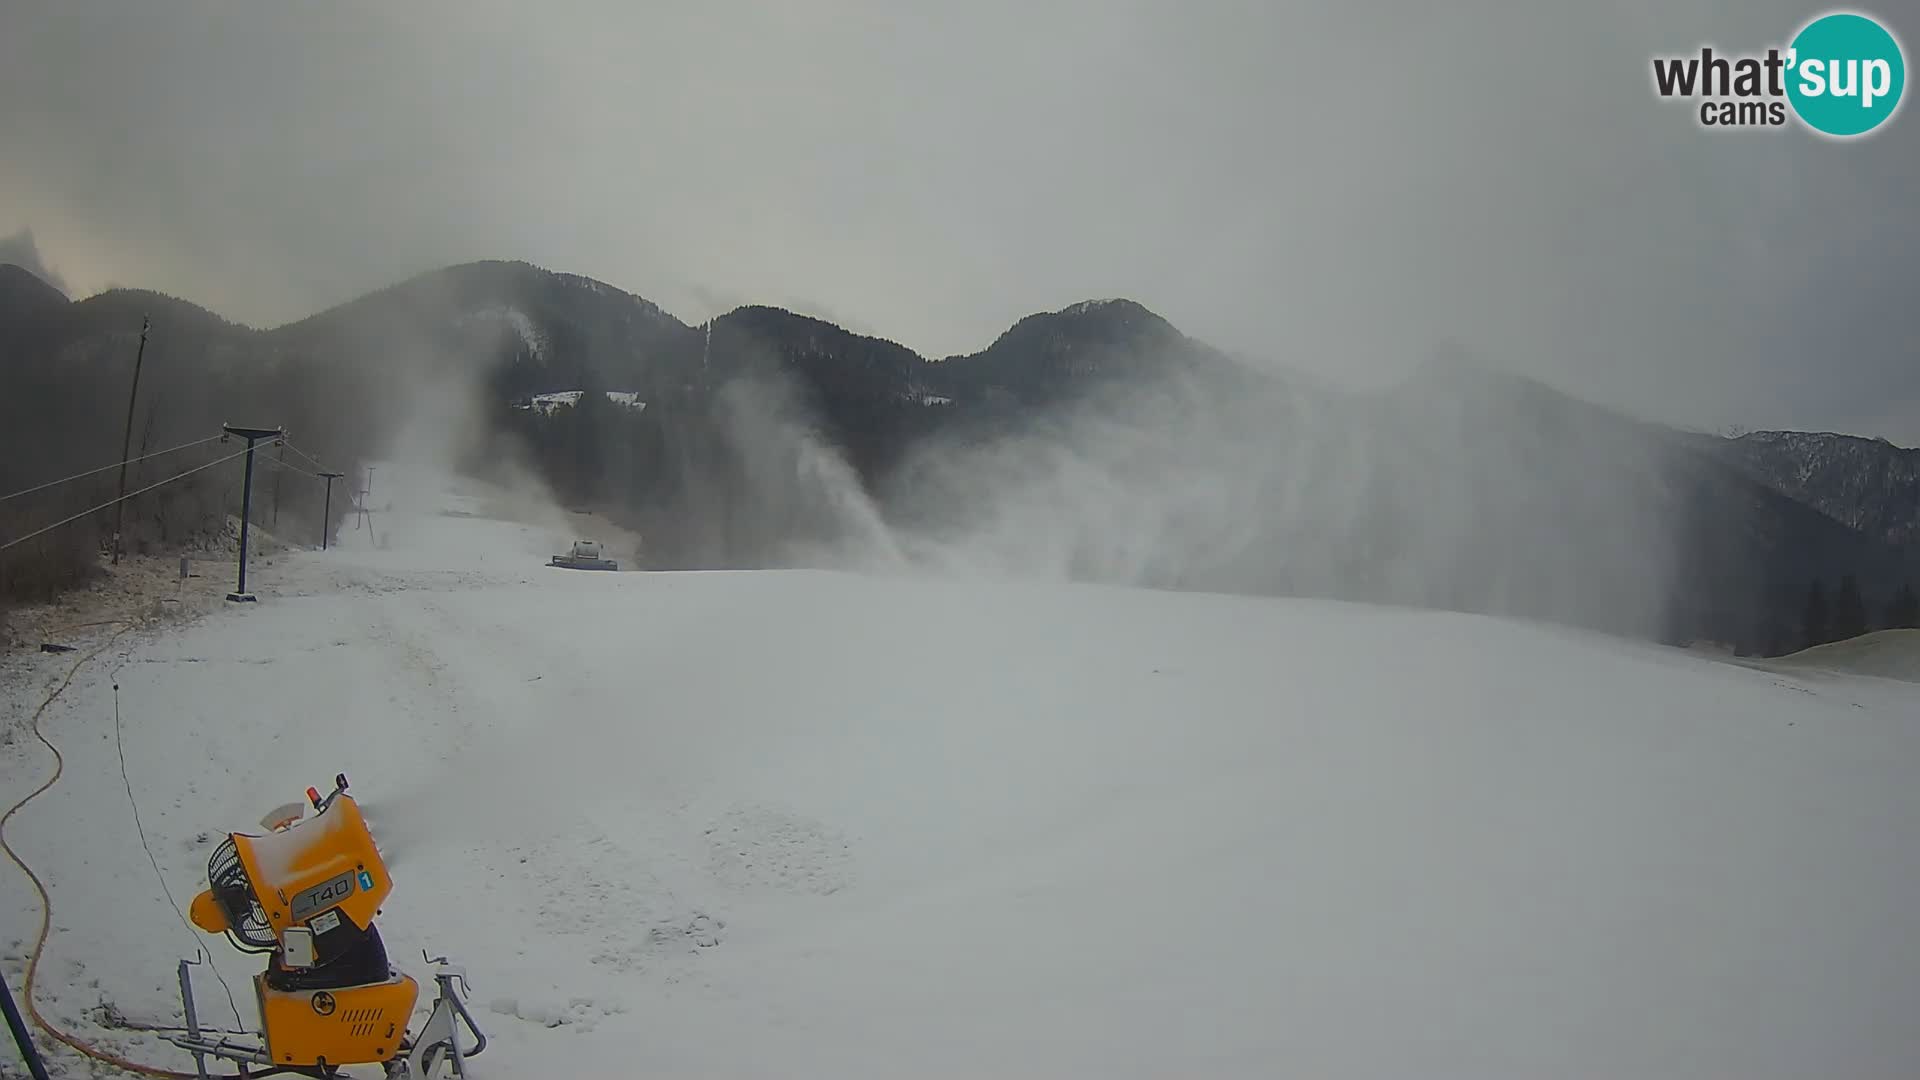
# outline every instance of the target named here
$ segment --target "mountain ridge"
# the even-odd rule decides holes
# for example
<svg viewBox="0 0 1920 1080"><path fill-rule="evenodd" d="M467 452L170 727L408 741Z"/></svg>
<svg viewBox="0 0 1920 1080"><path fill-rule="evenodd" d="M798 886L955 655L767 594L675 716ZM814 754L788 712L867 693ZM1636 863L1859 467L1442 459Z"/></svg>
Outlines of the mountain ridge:
<svg viewBox="0 0 1920 1080"><path fill-rule="evenodd" d="M154 316L146 362L161 401L156 439L184 438L227 413L226 386L251 386L256 414L273 386L301 388L293 430L326 432L307 450L349 461L405 427L412 404L395 386L481 381L488 427L522 444L566 498L588 505L628 502L670 565L778 565L798 536L828 542L842 524L771 440L791 418L839 452L880 513L969 527L954 509L1006 496L983 477L1007 474L1034 504L1098 522L1118 508L1145 518L1173 549L1129 552L1095 530L1065 538L1055 553L1063 573L1223 591L1296 591L1601 622L1624 633L1740 640L1752 650L1792 641L1790 590L1855 573L1875 597L1919 572L1908 501L1920 502L1920 474L1873 460L1919 452L1807 432L1715 442L1578 398L1533 377L1455 362L1428 366L1386 390L1331 392L1282 370L1253 366L1185 333L1132 298L1090 299L1022 317L976 352L930 359L897 342L773 305L746 304L691 326L642 297L593 278L508 260L485 260L428 271L277 327L257 330L165 293L119 288L55 307L43 292L0 326L0 375L15 378L15 405L66 380L120 379L147 315ZM768 378L785 381L798 414L743 420L725 388ZM647 405L610 412L588 393L575 408L512 409L513 403L570 391L614 391ZM1179 509L1195 479L1242 488L1240 499ZM118 430L110 392L73 432ZM1641 558L1671 563L1682 579L1670 597ZM1096 456L1054 477L1029 475L1086 456L1089 431ZM1093 490L1123 503L1080 506Z"/></svg>
<svg viewBox="0 0 1920 1080"><path fill-rule="evenodd" d="M1076 332L1107 321L1097 334L1078 334L1077 345L1137 344L1140 337L1199 351L1246 368L1251 363L1190 336L1140 302L1123 296L1082 299L1054 310L1032 312L1020 318L975 352L937 356L921 353L887 336L848 331L829 320L771 304L742 304L698 322L686 322L644 297L596 277L552 269L520 259L481 259L427 270L284 323L260 328L228 318L192 300L159 291L119 286L67 302L78 306L97 302L124 306L136 296L162 306L201 314L225 326L284 340L304 328L335 321L383 301L405 297L417 299L437 284L488 273L519 275L525 285L543 280L632 303L646 318L668 330L697 337L705 326L755 312L778 312L802 322L828 328L849 338L907 352L936 372L953 362L975 361L1027 333L1037 337L1076 323ZM1457 366L1477 378L1498 377L1525 380L1554 395L1665 430L1681 431L1673 425L1642 419L1615 407L1592 402L1530 375L1468 364ZM1784 430L1779 432L1750 432L1735 439L1758 440L1770 435L1822 436L1876 443L1897 451L1920 454L1920 449L1904 447L1882 437L1855 433ZM1453 367L1428 364L1386 389L1405 388ZM1136 324L1144 328L1142 333L1103 340L1099 334ZM554 392L575 387L552 386L539 392Z"/></svg>

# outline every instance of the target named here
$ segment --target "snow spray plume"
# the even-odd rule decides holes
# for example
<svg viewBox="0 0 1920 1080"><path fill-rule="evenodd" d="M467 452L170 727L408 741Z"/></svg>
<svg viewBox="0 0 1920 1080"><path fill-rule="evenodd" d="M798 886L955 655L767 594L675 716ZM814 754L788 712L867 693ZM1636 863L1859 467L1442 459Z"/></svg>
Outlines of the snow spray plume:
<svg viewBox="0 0 1920 1080"><path fill-rule="evenodd" d="M523 555L542 557L571 536L568 515L514 441L494 431L495 389L489 385L490 360L541 348L533 327L508 296L502 299L497 277L483 278L478 285L432 274L365 298L342 312L334 351L339 356L359 358L363 379L380 390L380 398L370 406L369 424L386 435L377 457L393 467L378 476L372 500L376 507L397 504L424 511L446 496L443 478L450 475L476 476L488 482L468 493L483 496L474 512L539 525L542 535L529 535ZM382 523L383 542L403 546L430 541L408 535L406 522L392 517ZM445 542L437 530L431 543Z"/></svg>
<svg viewBox="0 0 1920 1080"><path fill-rule="evenodd" d="M576 832L582 816L591 814L601 793L621 792L638 783L655 792L661 784L626 755L608 753L603 733L558 722L518 731L492 731L408 777L408 782L359 797L362 808L387 860L397 871L433 852L475 844L497 849L551 842L552 838Z"/></svg>
<svg viewBox="0 0 1920 1080"><path fill-rule="evenodd" d="M1014 433L971 446L947 440L923 448L897 477L888 506L899 507L900 543L920 564L949 572L1240 592L1313 595L1542 617L1640 635L1661 631L1675 559L1676 501L1662 461L1638 425L1517 378L1434 370L1386 393L1356 395L1244 370L1217 356L1218 363L1161 365L1162 373L1108 388Z"/></svg>
<svg viewBox="0 0 1920 1080"><path fill-rule="evenodd" d="M768 370L733 380L721 388L714 410L727 456L729 505L723 511L731 533L727 540L734 552L760 552L774 565L847 566L875 569L901 566L902 556L859 476L823 432L806 407L792 375Z"/></svg>
<svg viewBox="0 0 1920 1080"><path fill-rule="evenodd" d="M860 566L873 568L897 564L900 557L858 472L832 438L803 380L789 368L780 348L749 327L722 320L711 341L711 361L703 357L699 376L711 390L695 397L700 407L683 417L665 417L669 499L653 509L659 522L651 531L671 538L673 564L694 567Z"/></svg>

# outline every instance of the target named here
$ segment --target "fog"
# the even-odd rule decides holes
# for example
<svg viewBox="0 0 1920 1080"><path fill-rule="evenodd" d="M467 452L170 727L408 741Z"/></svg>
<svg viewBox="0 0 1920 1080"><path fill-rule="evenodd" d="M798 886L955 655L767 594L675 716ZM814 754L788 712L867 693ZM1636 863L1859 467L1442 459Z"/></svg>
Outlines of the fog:
<svg viewBox="0 0 1920 1080"><path fill-rule="evenodd" d="M1193 372L1113 384L1061 408L1033 414L1009 430L935 437L918 446L880 489L871 493L821 436L799 396L770 375L728 387L722 432L743 468L737 502L769 541L769 563L978 580L1071 582L1342 598L1528 616L1646 636L1667 632L1675 574L1694 519L1665 446L1632 420L1561 398L1537 383L1438 362L1390 390L1353 392L1250 373Z"/></svg>
<svg viewBox="0 0 1920 1080"><path fill-rule="evenodd" d="M1269 366L1248 366L1211 352L1127 353L1146 377L1091 383L1092 391L1052 407L1020 409L1015 420L954 426L924 438L879 478L862 477L840 450L798 376L778 363L747 362L709 397L682 403L664 437L685 442L649 467L677 472L671 492L656 504L616 484L599 505L556 495L541 467L512 433L497 429L502 404L485 363L492 335L517 333L510 325L444 327L449 298L426 289L397 307L344 322L343 354L378 357L392 434L368 456L430 466L417 476L466 471L487 480L480 512L541 527L523 554L538 562L579 534L601 539L625 565L670 568L801 566L959 579L1076 582L1227 592L1318 596L1528 616L1652 637L1668 631L1677 573L1699 516L1658 430L1493 368L1453 343L1435 343L1418 371L1384 388L1351 389ZM372 504L430 499L376 483ZM606 514L642 535L617 534ZM1176 336L1167 349L1197 348Z"/></svg>

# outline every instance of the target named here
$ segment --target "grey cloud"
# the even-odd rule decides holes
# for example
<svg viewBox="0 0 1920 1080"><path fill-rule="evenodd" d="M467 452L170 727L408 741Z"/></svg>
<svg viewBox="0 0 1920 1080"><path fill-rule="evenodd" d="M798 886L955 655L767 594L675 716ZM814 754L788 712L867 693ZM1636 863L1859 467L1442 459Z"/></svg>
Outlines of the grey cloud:
<svg viewBox="0 0 1920 1080"><path fill-rule="evenodd" d="M30 230L23 229L9 236L0 237L0 264L13 264L21 267L62 292L66 290L64 279L45 262Z"/></svg>
<svg viewBox="0 0 1920 1080"><path fill-rule="evenodd" d="M477 257L521 258L609 280L696 322L714 312L703 296L805 305L936 356L979 348L1020 315L1094 296L1129 295L1216 345L1341 382L1396 377L1450 338L1479 358L1652 418L1686 424L1840 428L1920 442L1920 316L1901 290L1919 277L1913 112L1866 142L1833 144L1798 131L1705 134L1684 107L1653 98L1647 64L1654 54L1774 45L1814 12L1779 0L1573 5L1169 3L687 3L643 4L9 5L0 39L0 228L27 223L80 291L114 279L166 288L253 323L277 323L434 265ZM1920 25L1910 8L1881 13L1913 39Z"/></svg>

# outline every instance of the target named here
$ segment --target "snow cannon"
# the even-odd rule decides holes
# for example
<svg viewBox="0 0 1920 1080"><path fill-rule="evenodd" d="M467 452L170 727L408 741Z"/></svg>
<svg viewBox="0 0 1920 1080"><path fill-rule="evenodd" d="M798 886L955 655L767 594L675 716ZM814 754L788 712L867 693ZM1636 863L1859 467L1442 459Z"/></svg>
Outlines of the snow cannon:
<svg viewBox="0 0 1920 1080"><path fill-rule="evenodd" d="M464 1077L464 1060L482 1052L486 1041L461 998L465 972L431 957L439 992L428 1019L414 1038L407 1035L420 984L392 967L374 920L394 884L343 773L324 797L313 787L305 793L316 814L307 819L305 804L291 803L265 816L262 835L229 833L208 862L208 888L193 899L189 917L203 932L225 935L238 950L267 955L267 968L253 978L261 1025L258 1042L200 1030L188 972L195 962L181 961L180 984L187 1029L171 1041L194 1055L199 1076L205 1077L207 1056L237 1063L237 1076L298 1075L335 1078L341 1065L383 1064L388 1077L438 1077L442 1064Z"/></svg>

